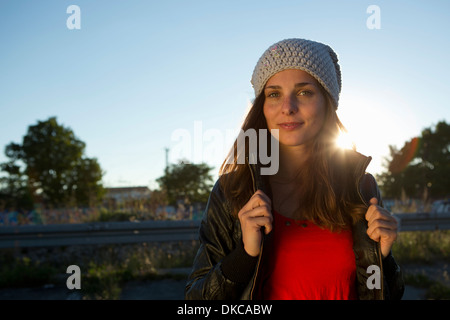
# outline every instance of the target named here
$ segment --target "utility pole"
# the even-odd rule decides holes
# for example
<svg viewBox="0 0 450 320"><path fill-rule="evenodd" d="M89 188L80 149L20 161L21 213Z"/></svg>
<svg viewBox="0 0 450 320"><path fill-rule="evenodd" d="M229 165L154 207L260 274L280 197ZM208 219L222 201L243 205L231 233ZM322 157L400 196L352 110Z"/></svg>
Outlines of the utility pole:
<svg viewBox="0 0 450 320"><path fill-rule="evenodd" d="M168 166L169 166L168 162L168 158L169 148L166 147L165 150L165 158L166 162L165 171L167 174L168 170Z"/></svg>

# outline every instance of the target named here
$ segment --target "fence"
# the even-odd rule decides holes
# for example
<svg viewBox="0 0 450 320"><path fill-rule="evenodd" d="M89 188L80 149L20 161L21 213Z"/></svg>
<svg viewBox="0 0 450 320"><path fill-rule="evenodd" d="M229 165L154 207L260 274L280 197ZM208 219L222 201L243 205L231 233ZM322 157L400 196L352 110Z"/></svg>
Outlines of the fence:
<svg viewBox="0 0 450 320"><path fill-rule="evenodd" d="M43 247L75 245L151 242L166 241L175 241L194 240L198 238L198 230L201 222L197 220L172 220L168 221L115 222L102 222L75 224L41 225L8 226L0 228L0 248ZM450 214L410 213L394 215L399 219L400 231L450 230Z"/></svg>

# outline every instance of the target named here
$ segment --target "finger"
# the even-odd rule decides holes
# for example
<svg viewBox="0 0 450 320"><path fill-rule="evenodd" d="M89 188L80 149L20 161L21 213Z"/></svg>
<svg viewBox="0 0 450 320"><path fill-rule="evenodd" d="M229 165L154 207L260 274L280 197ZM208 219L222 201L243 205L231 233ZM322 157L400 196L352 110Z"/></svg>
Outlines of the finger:
<svg viewBox="0 0 450 320"><path fill-rule="evenodd" d="M249 210L262 206L268 205L269 207L271 206L271 202L269 198L264 194L257 191L258 192L254 194L246 204L247 210Z"/></svg>
<svg viewBox="0 0 450 320"><path fill-rule="evenodd" d="M369 238L377 242L380 242L381 239L387 239L385 240L391 239L393 243L393 241L397 238L397 231L380 227L375 229L370 233L368 231L367 233L369 237Z"/></svg>
<svg viewBox="0 0 450 320"><path fill-rule="evenodd" d="M255 218L260 217L268 217L271 219L273 219L272 213L270 209L267 205L263 205L265 206L258 207L254 209L243 212L239 217L239 218L241 221L247 219Z"/></svg>
<svg viewBox="0 0 450 320"><path fill-rule="evenodd" d="M258 189L252 196L251 198L268 203L270 206L271 204L271 200L262 190Z"/></svg>
<svg viewBox="0 0 450 320"><path fill-rule="evenodd" d="M241 218L252 218L265 216L266 217L272 217L271 209L266 203L265 205L249 210L245 211L241 216Z"/></svg>
<svg viewBox="0 0 450 320"><path fill-rule="evenodd" d="M370 206L369 206L365 216L366 220L370 220L374 219L380 215L381 213L385 218L392 217L392 214L384 208L378 205L378 199L374 197L370 199Z"/></svg>
<svg viewBox="0 0 450 320"><path fill-rule="evenodd" d="M265 216L272 218L271 208L266 204L262 205L253 209L249 208L244 208L238 213L238 217L241 221L246 219Z"/></svg>
<svg viewBox="0 0 450 320"><path fill-rule="evenodd" d="M365 218L368 222L375 221L373 220L380 219L390 221L396 221L395 217L388 211L385 209L381 207L377 206L372 206L367 210Z"/></svg>
<svg viewBox="0 0 450 320"><path fill-rule="evenodd" d="M257 190L250 198L246 204L242 207L238 214L239 219L240 217L245 213L254 209L261 206L267 206L269 207L269 211L271 211L271 201L269 197L262 191L261 190Z"/></svg>
<svg viewBox="0 0 450 320"><path fill-rule="evenodd" d="M375 211L379 208L378 206L378 202L377 198L373 197L372 197L369 202L369 206L366 213L365 217L368 221L371 219L374 212Z"/></svg>
<svg viewBox="0 0 450 320"><path fill-rule="evenodd" d="M265 217L260 216L260 217L251 218L251 222L250 222L254 228L260 231L263 226L265 229L265 233L268 234L272 229L272 218L263 216Z"/></svg>
<svg viewBox="0 0 450 320"><path fill-rule="evenodd" d="M374 233L374 232L377 228L381 228L394 231L397 232L397 224L395 220L394 221L390 221L378 219L379 220L375 220L369 224L367 231L367 234L370 235Z"/></svg>

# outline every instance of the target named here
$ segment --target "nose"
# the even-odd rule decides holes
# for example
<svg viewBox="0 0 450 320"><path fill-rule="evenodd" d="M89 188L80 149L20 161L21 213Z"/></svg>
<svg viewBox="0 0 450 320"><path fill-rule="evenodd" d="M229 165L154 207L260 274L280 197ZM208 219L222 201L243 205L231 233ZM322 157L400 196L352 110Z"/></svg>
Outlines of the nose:
<svg viewBox="0 0 450 320"><path fill-rule="evenodd" d="M295 96L293 95L289 95L288 97L287 95L283 101L282 108L282 113L286 115L290 115L295 114L298 110L297 100Z"/></svg>

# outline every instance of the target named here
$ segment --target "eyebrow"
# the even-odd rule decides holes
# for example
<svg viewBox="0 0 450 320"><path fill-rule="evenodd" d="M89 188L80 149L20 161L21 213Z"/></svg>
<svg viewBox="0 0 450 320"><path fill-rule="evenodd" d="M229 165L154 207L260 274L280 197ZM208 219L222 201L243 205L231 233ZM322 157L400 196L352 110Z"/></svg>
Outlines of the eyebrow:
<svg viewBox="0 0 450 320"><path fill-rule="evenodd" d="M298 88L303 87L309 85L314 85L313 83L309 82L300 82L302 83L297 83L295 84L295 88ZM266 86L264 89L264 90L269 89L282 89L282 87L278 85L274 85L270 86Z"/></svg>

